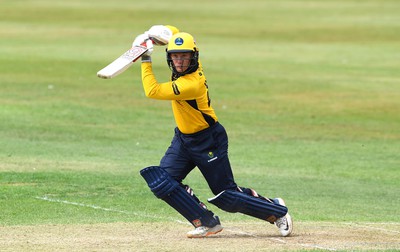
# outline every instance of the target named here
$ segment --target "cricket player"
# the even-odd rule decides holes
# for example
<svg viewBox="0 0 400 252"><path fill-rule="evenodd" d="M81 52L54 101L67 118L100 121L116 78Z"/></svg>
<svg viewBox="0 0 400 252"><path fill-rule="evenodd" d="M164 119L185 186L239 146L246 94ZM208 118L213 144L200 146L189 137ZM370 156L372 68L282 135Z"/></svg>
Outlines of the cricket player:
<svg viewBox="0 0 400 252"><path fill-rule="evenodd" d="M199 49L192 35L184 32L180 32L177 28L169 26L158 26L157 30L152 28L147 32L137 37L133 44L141 44L145 41L149 49L141 58L141 70L143 87L146 96L153 99L171 101L173 114L177 125L171 144L165 153L158 166L152 166L142 169L140 172L155 196L163 200L189 221L196 228L186 234L188 238L200 238L219 233L223 228L218 217L213 214L195 195L189 186L182 183L185 178L196 166L200 171L215 196L207 201L228 212L239 212L268 222L277 226L282 236L289 236L292 231L292 221L284 202L281 198L272 199L261 196L255 190L237 185L234 178L228 156L228 137L212 106L209 94L208 85L199 57ZM172 36L167 43L166 55L167 63L172 72L171 79L165 82L158 82L153 72L151 54L153 50L148 42L149 37L159 37L165 28L172 30Z"/></svg>

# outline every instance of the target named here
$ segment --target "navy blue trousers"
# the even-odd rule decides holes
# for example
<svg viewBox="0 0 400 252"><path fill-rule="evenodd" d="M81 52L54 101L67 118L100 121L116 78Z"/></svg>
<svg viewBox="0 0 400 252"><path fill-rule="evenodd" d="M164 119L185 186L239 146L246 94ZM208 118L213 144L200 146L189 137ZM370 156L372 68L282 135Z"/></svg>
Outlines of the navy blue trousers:
<svg viewBox="0 0 400 252"><path fill-rule="evenodd" d="M174 179L181 183L184 178L197 166L208 183L210 188L215 195L227 189L237 190L228 156L228 137L224 127L219 122L204 130L194 134L183 134L176 127L174 136L170 145L160 163L160 167L164 168Z"/></svg>

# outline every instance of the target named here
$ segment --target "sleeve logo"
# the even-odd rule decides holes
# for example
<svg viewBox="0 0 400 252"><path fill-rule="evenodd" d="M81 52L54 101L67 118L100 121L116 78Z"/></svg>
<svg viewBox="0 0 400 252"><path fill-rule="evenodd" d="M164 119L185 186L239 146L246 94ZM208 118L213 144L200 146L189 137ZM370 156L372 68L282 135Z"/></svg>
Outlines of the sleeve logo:
<svg viewBox="0 0 400 252"><path fill-rule="evenodd" d="M172 84L173 91L175 95L179 95L180 93L179 89L178 88L178 87L174 81Z"/></svg>

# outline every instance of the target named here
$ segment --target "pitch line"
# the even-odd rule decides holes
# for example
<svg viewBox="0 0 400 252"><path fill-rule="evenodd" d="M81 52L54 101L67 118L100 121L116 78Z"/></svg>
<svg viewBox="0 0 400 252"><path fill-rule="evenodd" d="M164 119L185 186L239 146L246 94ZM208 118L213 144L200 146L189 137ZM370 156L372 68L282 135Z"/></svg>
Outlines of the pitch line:
<svg viewBox="0 0 400 252"><path fill-rule="evenodd" d="M337 249L333 248L324 247L320 245L314 244L315 245L311 244L298 243L297 245L299 245L303 247L318 249L322 250L333 251L337 251ZM269 238L267 239L272 240L285 244L294 244L288 242L283 239L279 238Z"/></svg>
<svg viewBox="0 0 400 252"><path fill-rule="evenodd" d="M53 199L46 196L40 197L37 196L36 199L51 202L60 203L64 204L77 206L89 208L110 212L123 213L123 214L134 215L139 217L143 217L147 218L163 220L167 218L160 217L153 215L148 215L140 213L127 211L119 210L108 208L101 207L101 206L86 204L74 202L63 200L57 199ZM182 224L185 223L179 220L168 218L170 220Z"/></svg>
<svg viewBox="0 0 400 252"><path fill-rule="evenodd" d="M64 204L90 208L103 211L121 213L131 215L136 215L134 216L149 218L163 220L168 219L175 222L185 225L191 225L189 223L174 219L170 218L160 217L154 215L150 215L134 212L127 211L108 208L103 207L95 205L81 203L68 201L67 200L53 199L46 196L39 197L36 195L35 199L51 202ZM336 249L328 248L319 245L301 244L297 244L304 247L309 247L324 250L332 251L336 251ZM257 235L247 232L227 229L225 228L226 231L233 233L250 236L251 237L257 237ZM267 238L270 240L281 243L288 243L285 240L277 238Z"/></svg>
<svg viewBox="0 0 400 252"><path fill-rule="evenodd" d="M303 244L298 244L304 247L307 247L317 249L332 251L337 251L337 249L324 247L319 245Z"/></svg>
<svg viewBox="0 0 400 252"><path fill-rule="evenodd" d="M360 227L369 229L378 230L391 233L399 233L400 235L400 231L387 229L383 228L368 226L369 225L364 225L356 223L347 223L348 225L352 225ZM377 223L373 223L371 224L375 224ZM367 222L366 224L368 224Z"/></svg>
<svg viewBox="0 0 400 252"><path fill-rule="evenodd" d="M337 249L336 248L332 248L326 247L316 244L295 243L289 242L282 238L266 237L268 238L263 237L261 238L266 239L283 244L296 245L298 245L305 248L310 248L322 250L331 251L337 251ZM236 234L244 235L255 238L259 238L261 237L257 235L249 232L234 230L228 228L230 227L224 227L224 231L227 231Z"/></svg>

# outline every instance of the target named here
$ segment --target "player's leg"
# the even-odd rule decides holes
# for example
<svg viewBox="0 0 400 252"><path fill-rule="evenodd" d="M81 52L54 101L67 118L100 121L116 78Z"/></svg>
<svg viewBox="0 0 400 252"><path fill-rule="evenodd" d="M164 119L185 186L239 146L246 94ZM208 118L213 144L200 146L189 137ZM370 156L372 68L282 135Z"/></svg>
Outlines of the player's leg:
<svg viewBox="0 0 400 252"><path fill-rule="evenodd" d="M271 200L267 198L262 198L247 194L238 190L237 191L231 190L226 190L207 201L213 204L225 211L234 213L238 212L276 224L280 231L283 236L288 236L292 231L292 221L287 208L283 200L279 198Z"/></svg>
<svg viewBox="0 0 400 252"><path fill-rule="evenodd" d="M231 188L234 184L230 182L234 178L225 177L230 172L226 172L228 165L228 161L226 156L225 164L221 163L225 159L220 159L217 166L213 167L213 175L211 176L207 175L207 180L210 186L215 191L223 186L227 189L222 190L217 196L208 200L211 203L228 212L238 212L275 224L279 229L282 236L288 236L291 234L293 227L292 219L282 198L272 199L259 195L254 189L242 187ZM221 177L225 179L217 179Z"/></svg>
<svg viewBox="0 0 400 252"><path fill-rule="evenodd" d="M210 210L209 212L213 214L211 215L216 219L218 224L214 226L206 225L199 226L197 227L193 230L188 232L187 235L190 238L200 238L204 237L221 232L223 228L221 224L220 223L218 216L215 216ZM207 210L208 210L206 205L197 198L193 191L189 186L185 185L185 190L193 197L200 206Z"/></svg>
<svg viewBox="0 0 400 252"><path fill-rule="evenodd" d="M191 171L195 168L195 164L191 161L181 143L178 136L179 133L177 129L175 129L175 134L172 140L170 145L166 151L160 162L159 166L169 173L171 177L181 183Z"/></svg>
<svg viewBox="0 0 400 252"><path fill-rule="evenodd" d="M232 173L230 169L229 161L227 156L222 156L213 166L202 166L201 170L214 194L218 192L217 196L209 200L209 202L228 212L239 212L273 223L278 219L286 215L287 213L287 208L268 198L261 196L254 190L242 187L238 187L234 181Z"/></svg>
<svg viewBox="0 0 400 252"><path fill-rule="evenodd" d="M190 222L194 227L204 226L212 227L221 223L219 223L218 219L214 218L214 214L210 211L209 211L198 203L195 198L188 193L183 186L170 176L162 167L155 166L145 168L140 171L141 174L156 197L163 200L176 210Z"/></svg>
<svg viewBox="0 0 400 252"><path fill-rule="evenodd" d="M176 130L176 134L171 143L160 163L160 167L149 167L142 170L141 174L144 178L155 195L166 202L188 220L196 229L188 233L188 237L192 238L197 237L204 237L218 232L222 230L218 217L208 210L205 206L194 194L191 188L180 183L194 167L194 164L189 159L177 136L178 132Z"/></svg>
<svg viewBox="0 0 400 252"><path fill-rule="evenodd" d="M183 188L189 193L189 195L193 197L199 205L206 209L207 209L206 205L198 199L198 198L194 193L192 189L187 185L183 185L182 182L189 173L193 170L195 166L188 155L186 151L182 146L181 142L179 139L179 132L176 128L175 135L169 147L160 162L160 167L161 167L170 174L171 177L180 183Z"/></svg>
<svg viewBox="0 0 400 252"><path fill-rule="evenodd" d="M288 208L279 202L259 195L252 189L236 186L228 156L228 137L222 125L218 125L209 132L209 136L204 135L202 140L198 139L198 142L201 142L203 146L197 146L192 151L198 166L203 175L206 179L211 189L216 196L208 201L227 212L238 212L267 221L271 223L282 221L287 214ZM284 225L279 226L282 234L287 237L288 233L282 231ZM209 156L207 162L205 155L206 151L200 151L209 149L208 154ZM290 233L291 231L291 222L290 224Z"/></svg>
<svg viewBox="0 0 400 252"><path fill-rule="evenodd" d="M275 225L278 227L281 233L281 235L285 237L290 235L292 232L293 228L293 224L292 219L289 213L286 214L286 215L280 218L279 218L275 221ZM274 201L274 203L284 206L286 206L286 205L283 199L279 198L275 198Z"/></svg>
<svg viewBox="0 0 400 252"><path fill-rule="evenodd" d="M217 123L206 130L194 136L183 136L183 141L187 142L186 146L190 146L189 152L195 165L197 166L207 182L210 188L215 195L224 190L231 189L235 190L237 186L235 182L228 156L228 139L225 130L221 124Z"/></svg>
<svg viewBox="0 0 400 252"><path fill-rule="evenodd" d="M267 221L273 223L279 218L285 216L287 212L287 208L272 201L267 200L264 198L255 197L239 191L237 190L225 190L219 194L214 197L209 199L209 202L226 211L234 213L238 212Z"/></svg>

